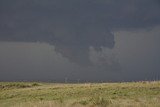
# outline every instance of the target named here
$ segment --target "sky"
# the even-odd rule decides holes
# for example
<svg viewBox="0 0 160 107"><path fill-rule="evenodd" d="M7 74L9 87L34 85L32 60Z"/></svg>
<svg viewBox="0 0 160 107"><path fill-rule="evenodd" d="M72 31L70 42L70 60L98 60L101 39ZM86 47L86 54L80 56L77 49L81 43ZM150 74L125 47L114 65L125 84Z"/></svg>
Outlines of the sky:
<svg viewBox="0 0 160 107"><path fill-rule="evenodd" d="M125 0L47 0L1 0L0 3L0 81L42 81L63 82L66 80L69 82L95 82L118 81L129 81L152 80L160 80L160 11L160 0L131 0L133 1Z"/></svg>

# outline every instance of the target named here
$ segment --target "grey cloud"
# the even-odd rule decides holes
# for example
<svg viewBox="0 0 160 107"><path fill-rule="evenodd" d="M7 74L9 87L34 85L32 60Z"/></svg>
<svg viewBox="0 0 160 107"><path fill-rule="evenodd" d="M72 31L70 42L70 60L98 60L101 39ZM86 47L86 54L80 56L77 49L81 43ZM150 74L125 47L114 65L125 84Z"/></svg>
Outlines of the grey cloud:
<svg viewBox="0 0 160 107"><path fill-rule="evenodd" d="M114 38L112 31L122 29L133 29L151 27L160 24L160 15L159 11L160 9L160 5L158 0L132 0L134 1L123 0L119 1L115 0L103 0L99 1L95 0L47 0L16 0L12 1L8 0L1 0L0 3L0 41L12 41L31 42L35 42L39 41L48 43L55 46L55 50L71 60L78 63L90 63L89 54L89 47L94 47L98 51L102 52L101 46L112 49L115 45Z"/></svg>

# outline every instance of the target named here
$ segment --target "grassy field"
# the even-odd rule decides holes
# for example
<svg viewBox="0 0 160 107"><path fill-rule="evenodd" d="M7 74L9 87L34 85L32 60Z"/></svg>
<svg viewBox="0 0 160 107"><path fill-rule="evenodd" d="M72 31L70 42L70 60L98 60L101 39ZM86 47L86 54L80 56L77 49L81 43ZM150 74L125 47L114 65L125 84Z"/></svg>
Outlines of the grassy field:
<svg viewBox="0 0 160 107"><path fill-rule="evenodd" d="M75 84L66 84L48 83L44 83L22 82L0 82L0 107L160 107L160 83L158 80L157 82L153 81L154 82L134 82L126 83L128 82L120 83L97 83Z"/></svg>

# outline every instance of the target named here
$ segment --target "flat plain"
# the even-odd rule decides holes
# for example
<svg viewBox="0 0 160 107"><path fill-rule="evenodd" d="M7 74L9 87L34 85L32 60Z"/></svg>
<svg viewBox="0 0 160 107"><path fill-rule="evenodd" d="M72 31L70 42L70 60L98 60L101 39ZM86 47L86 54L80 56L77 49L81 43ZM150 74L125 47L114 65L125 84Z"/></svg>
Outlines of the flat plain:
<svg viewBox="0 0 160 107"><path fill-rule="evenodd" d="M31 82L0 82L0 107L160 107L160 81L142 81L140 82L133 82L111 83L76 83L78 84L72 83L67 83L69 84L61 83L53 83Z"/></svg>

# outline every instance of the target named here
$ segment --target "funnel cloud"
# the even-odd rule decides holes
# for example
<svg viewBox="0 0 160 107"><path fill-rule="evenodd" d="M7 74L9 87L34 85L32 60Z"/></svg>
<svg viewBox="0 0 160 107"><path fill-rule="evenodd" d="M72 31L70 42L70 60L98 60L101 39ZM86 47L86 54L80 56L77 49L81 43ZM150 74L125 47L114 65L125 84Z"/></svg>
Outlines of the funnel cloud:
<svg viewBox="0 0 160 107"><path fill-rule="evenodd" d="M117 56L113 51L116 45L115 34L117 32L123 31L130 32L134 32L146 29L152 29L160 25L160 4L159 0L131 0L133 1L123 0L120 1L114 0L56 0L2 0L0 2L0 42L6 42L43 43L49 44L50 46L54 46L54 51L59 54L63 57L69 60L69 62L77 65L83 67L92 67L98 69L98 68L102 71L110 71L115 72L121 71L121 64ZM88 71L92 71L91 69Z"/></svg>

